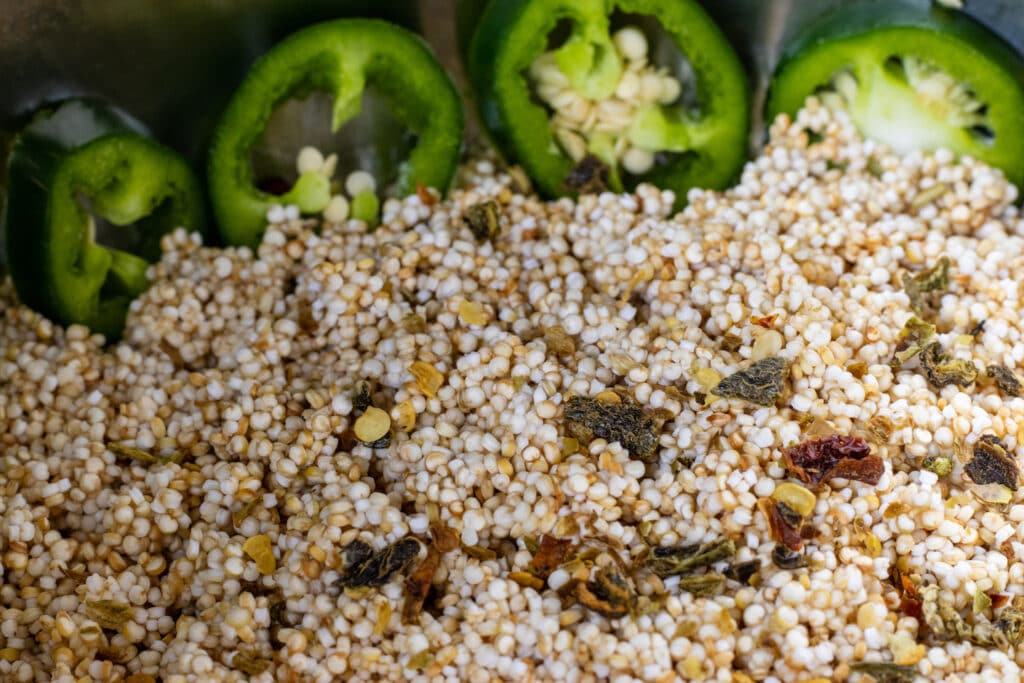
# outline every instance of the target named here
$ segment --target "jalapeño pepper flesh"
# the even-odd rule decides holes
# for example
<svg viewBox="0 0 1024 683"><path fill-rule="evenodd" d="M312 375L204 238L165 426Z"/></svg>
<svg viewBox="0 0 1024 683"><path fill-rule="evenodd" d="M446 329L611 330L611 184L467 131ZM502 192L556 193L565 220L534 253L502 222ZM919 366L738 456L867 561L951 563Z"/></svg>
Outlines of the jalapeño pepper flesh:
<svg viewBox="0 0 1024 683"><path fill-rule="evenodd" d="M463 118L460 100L451 80L420 37L396 26L375 19L343 19L310 26L290 36L261 58L254 66L233 97L218 126L209 160L209 185L212 203L224 241L230 244L256 247L266 225L266 212L272 204L292 203L308 214L322 210L330 198L329 180L319 173L302 174L287 193L275 194L257 188L250 156L276 107L287 100L321 92L333 96L331 127L334 132L360 112L363 93L369 83L383 95L392 114L417 137L408 157L401 163L395 191L402 196L416 191L417 183L445 191L455 172L461 147Z"/></svg>
<svg viewBox="0 0 1024 683"><path fill-rule="evenodd" d="M900 153L915 149L947 148L959 154L967 154L1002 169L1010 180L1020 185L1024 173L1024 65L1020 56L997 36L961 12L935 7L927 9L905 0L854 3L826 17L787 52L774 74L766 108L770 119L783 112L792 115L803 106L806 97L819 92L826 101L843 105L863 135L885 143Z"/></svg>
<svg viewBox="0 0 1024 683"><path fill-rule="evenodd" d="M205 227L201 186L183 160L174 152L145 137L140 123L97 100L74 98L38 115L15 139L8 161L8 191L3 221L9 270L20 300L60 324L83 324L111 339L120 335L130 301L148 287L147 266L159 258L161 237L178 226L201 232ZM110 248L96 242L96 216L119 229L134 225L135 240L130 248Z"/></svg>
<svg viewBox="0 0 1024 683"><path fill-rule="evenodd" d="M748 84L741 64L719 29L696 2L689 0L506 0L488 3L472 40L468 65L481 118L507 159L521 164L544 194L550 196L573 195L579 167L593 167L594 156L608 166L609 189L629 188L646 181L675 192L681 206L690 187L722 188L735 178L746 157L749 116ZM670 75L659 59L677 60L681 54L686 63ZM650 48L651 63L647 59L648 40L666 39ZM647 83L655 83L655 96L646 97Z"/></svg>

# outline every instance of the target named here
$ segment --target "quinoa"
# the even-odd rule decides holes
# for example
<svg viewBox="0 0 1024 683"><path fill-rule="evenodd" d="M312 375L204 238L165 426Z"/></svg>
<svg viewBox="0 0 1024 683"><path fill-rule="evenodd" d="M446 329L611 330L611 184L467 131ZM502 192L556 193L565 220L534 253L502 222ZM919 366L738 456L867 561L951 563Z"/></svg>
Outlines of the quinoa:
<svg viewBox="0 0 1024 683"><path fill-rule="evenodd" d="M123 341L107 347L81 327L59 328L16 302L9 281L0 288L0 677L5 681L294 681L687 680L748 681L845 680L864 662L895 662L935 681L1017 680L1022 651L944 640L901 606L894 568L973 621L972 606L1024 594L1024 492L1014 488L1006 505L988 505L974 495L963 464L983 435L994 435L1014 460L1024 437L1024 401L987 382L934 388L914 362L890 366L901 328L914 314L900 278L949 257L950 284L931 322L948 355L1015 370L1024 359L1019 277L1024 267L1024 227L1014 203L1018 191L991 167L944 152L898 156L859 138L846 117L811 102L793 123L780 117L763 152L728 192L690 191L687 209L670 217L674 196L645 185L628 195L600 194L549 202L515 193L513 176L486 158L467 163L450 198L427 205L419 195L384 202L381 226L300 220L294 208L275 208L259 251L209 248L181 230L167 237L150 289L132 305ZM649 608L614 617L588 607L569 592L581 562L530 575L538 538L605 543L627 564L641 563L650 547L733 541L738 563L759 562L758 579L709 596L680 590L680 578L637 574L635 591ZM416 619L404 619L405 581L399 573L382 586L345 590L346 548L367 557L411 536L426 544L439 527L459 538L444 544L426 603ZM613 399L617 391L658 419L657 456L641 463L616 441L577 442L565 432L563 407L573 395ZM867 438L885 466L878 483L833 480L808 496L785 468L782 452L824 431ZM770 355L789 363L783 394L769 407L711 395L708 387ZM803 528L804 559L787 569L772 564L776 542L759 507L783 481ZM391 417L391 438L366 445L352 436L354 422L371 404ZM489 200L497 204L501 229L479 242L462 216ZM611 564L586 586L622 588ZM940 479L923 461L951 458L952 472Z"/></svg>

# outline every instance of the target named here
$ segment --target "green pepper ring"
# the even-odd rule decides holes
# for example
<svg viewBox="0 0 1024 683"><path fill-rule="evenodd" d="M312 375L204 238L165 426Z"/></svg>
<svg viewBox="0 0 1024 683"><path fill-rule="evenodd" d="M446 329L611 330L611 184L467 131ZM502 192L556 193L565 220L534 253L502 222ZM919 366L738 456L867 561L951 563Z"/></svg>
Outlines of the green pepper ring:
<svg viewBox="0 0 1024 683"><path fill-rule="evenodd" d="M20 300L60 324L83 324L113 340L120 335L130 301L148 286L146 268L159 257L161 236L178 226L203 232L205 225L201 186L184 161L174 152L142 136L142 125L99 101L83 98L68 100L36 117L15 139L9 159L8 196L3 219L10 273ZM90 228L91 218L77 200L80 195L90 198L94 212L118 227L137 223L142 236L138 255L96 244Z"/></svg>
<svg viewBox="0 0 1024 683"><path fill-rule="evenodd" d="M996 143L989 145L962 129L951 131L944 145L961 154L967 154L1003 170L1011 181L1019 185L1024 179L1024 111L1024 63L1014 50L997 36L962 13L936 8L929 11L895 0L883 3L861 2L832 14L788 50L774 73L766 107L769 122L782 112L793 116L815 90L828 84L833 75L844 68L852 68L854 77L861 81L868 74L876 75L890 55L911 55L928 60L957 80L967 84L987 105Z"/></svg>
<svg viewBox="0 0 1024 683"><path fill-rule="evenodd" d="M463 120L460 98L449 76L437 62L427 45L415 34L383 21L371 19L342 19L314 25L289 36L258 60L231 100L218 125L209 159L209 189L214 210L225 243L257 247L266 224L266 210L280 198L256 189L249 154L276 106L287 99L320 89L334 95L332 130L336 130L359 111L360 99L366 80L372 78L389 102L396 117L419 137L400 173L397 192L402 195L413 193L418 184L446 191L456 169L462 144Z"/></svg>
<svg viewBox="0 0 1024 683"><path fill-rule="evenodd" d="M510 161L519 162L546 196L571 195L564 182L575 164L557 149L545 109L533 100L525 72L534 59L546 49L548 37L562 18L607 27L610 6L624 12L650 16L658 20L682 53L686 55L696 76L701 118L691 122L692 151L642 176L638 180L676 191L677 206L682 206L691 187L723 188L735 179L747 156L750 104L746 75L739 60L716 25L698 4L692 1L632 0L504 0L488 4L470 46L469 69L481 119Z"/></svg>

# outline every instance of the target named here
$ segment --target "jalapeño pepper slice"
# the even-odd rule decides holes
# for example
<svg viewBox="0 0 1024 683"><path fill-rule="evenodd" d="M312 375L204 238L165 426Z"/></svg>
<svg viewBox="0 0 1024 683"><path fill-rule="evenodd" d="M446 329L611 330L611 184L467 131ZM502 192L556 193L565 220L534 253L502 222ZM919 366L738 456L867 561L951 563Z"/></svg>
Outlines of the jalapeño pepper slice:
<svg viewBox="0 0 1024 683"><path fill-rule="evenodd" d="M1024 63L1008 44L961 12L935 7L928 9L904 0L887 0L883 2L858 2L829 15L789 50L774 74L767 104L767 114L772 118L782 112L794 115L809 95L819 92L826 102L845 107L863 135L884 143L900 153L915 149L933 150L942 147L974 157L1002 169L1010 180L1020 185L1024 175Z"/></svg>
<svg viewBox="0 0 1024 683"><path fill-rule="evenodd" d="M735 178L746 157L749 109L747 80L741 64L719 29L696 2L689 0L505 0L489 3L473 36L468 65L481 118L508 159L520 163L546 196L558 196L595 188L594 178L616 191L647 181L675 191L680 205L690 187L722 188ZM595 174L595 158L607 167Z"/></svg>
<svg viewBox="0 0 1024 683"><path fill-rule="evenodd" d="M218 126L209 160L209 184L212 203L225 242L256 247L266 226L266 213L271 204L296 204L305 214L323 210L331 197L330 180L320 172L303 173L288 190L274 193L258 188L250 157L278 105L319 92L333 96L330 115L332 133L360 113L365 88L370 85L384 98L390 113L416 137L407 157L400 165L394 191L401 196L414 192L418 184L445 191L457 167L464 123L460 100L451 80L419 36L384 21L369 19L344 19L318 24L295 33L264 55L254 66L233 97Z"/></svg>
<svg viewBox="0 0 1024 683"><path fill-rule="evenodd" d="M200 231L205 229L201 186L179 155L144 137L140 123L97 100L74 98L38 115L15 139L8 162L8 194L3 220L9 269L20 300L60 324L82 323L111 339L120 335L130 301L148 287L147 266L159 258L161 237L178 226ZM122 249L96 243L97 218L115 227L112 232Z"/></svg>

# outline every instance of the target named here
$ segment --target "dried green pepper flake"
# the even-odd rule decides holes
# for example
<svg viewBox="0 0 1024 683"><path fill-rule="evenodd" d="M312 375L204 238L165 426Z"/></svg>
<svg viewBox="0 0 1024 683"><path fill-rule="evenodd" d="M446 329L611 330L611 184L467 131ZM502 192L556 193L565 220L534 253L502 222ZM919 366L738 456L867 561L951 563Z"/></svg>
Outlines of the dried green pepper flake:
<svg viewBox="0 0 1024 683"><path fill-rule="evenodd" d="M107 443L107 449L117 457L128 458L147 465L156 464L164 465L169 464L181 464L185 458L185 453L178 451L162 456L157 456L147 451L116 442Z"/></svg>
<svg viewBox="0 0 1024 683"><path fill-rule="evenodd" d="M949 191L949 187L946 183L938 182L917 193L910 203L910 209L914 211L918 210L940 198ZM946 267L948 270L948 257L942 257L946 262Z"/></svg>
<svg viewBox="0 0 1024 683"><path fill-rule="evenodd" d="M575 588L575 596L578 602L584 606L609 618L616 618L624 616L632 612L636 602L635 593L627 578L612 567L599 567L592 570L589 579L585 582L579 582Z"/></svg>
<svg viewBox="0 0 1024 683"><path fill-rule="evenodd" d="M588 154L582 158L578 164L570 171L565 180L565 187L571 192L582 194L597 194L609 190L610 167L596 155Z"/></svg>
<svg viewBox="0 0 1024 683"><path fill-rule="evenodd" d="M357 540L349 544L344 550L346 564L339 581L344 588L372 587L381 586L389 582L393 576L406 570L418 557L422 544L416 539L406 537L376 552L367 543Z"/></svg>
<svg viewBox="0 0 1024 683"><path fill-rule="evenodd" d="M773 356L755 362L746 368L724 378L712 389L712 393L722 398L743 400L762 406L772 406L783 392L785 379L790 364L783 358Z"/></svg>
<svg viewBox="0 0 1024 683"><path fill-rule="evenodd" d="M434 655L432 651L428 649L425 649L410 656L409 660L405 668L408 670L421 670L426 668L432 664L434 660Z"/></svg>
<svg viewBox="0 0 1024 683"><path fill-rule="evenodd" d="M925 296L935 292L940 292L949 287L949 257L943 256L937 263L927 270L912 275L908 272L903 272L903 290L910 301L910 306L914 312L923 317L927 317L934 304L933 297Z"/></svg>
<svg viewBox="0 0 1024 683"><path fill-rule="evenodd" d="M105 600L86 600L86 613L88 617L96 622L101 628L111 630L118 630L134 617L134 609L127 603L103 599Z"/></svg>
<svg viewBox="0 0 1024 683"><path fill-rule="evenodd" d="M737 351L743 345L743 341L741 337L734 334L728 333L723 335L720 342L720 348L725 351L732 353Z"/></svg>
<svg viewBox="0 0 1024 683"><path fill-rule="evenodd" d="M913 683L918 675L918 667L911 665L900 665L884 662L858 662L849 666L852 672L871 676L878 683Z"/></svg>
<svg viewBox="0 0 1024 683"><path fill-rule="evenodd" d="M548 349L557 356L573 356L576 352L576 345L572 336L568 334L564 328L559 325L544 328L543 337L546 345Z"/></svg>
<svg viewBox="0 0 1024 683"><path fill-rule="evenodd" d="M710 596L720 594L722 590L726 578L723 574L715 573L706 573L697 575L685 576L679 578L679 588L697 596Z"/></svg>
<svg viewBox="0 0 1024 683"><path fill-rule="evenodd" d="M498 204L493 199L469 206L462 217L477 241L482 242L496 237L500 233L499 212Z"/></svg>
<svg viewBox="0 0 1024 683"><path fill-rule="evenodd" d="M732 539L720 539L707 543L665 547L654 547L645 561L645 566L661 578L692 572L709 566L717 562L731 559L736 554L735 544Z"/></svg>
<svg viewBox="0 0 1024 683"><path fill-rule="evenodd" d="M404 330L410 333L425 333L427 330L426 322L422 316L414 313L409 313L404 316L401 323Z"/></svg>
<svg viewBox="0 0 1024 683"><path fill-rule="evenodd" d="M972 600L972 612L976 615L986 612L992 606L992 600L984 591L976 590Z"/></svg>
<svg viewBox="0 0 1024 683"><path fill-rule="evenodd" d="M1019 469L1013 457L1009 454L1005 445L997 436L990 434L982 435L974 447L972 460L966 464L964 469L973 482L980 485L991 484L998 484L1013 490L1018 489L1020 473Z"/></svg>
<svg viewBox="0 0 1024 683"><path fill-rule="evenodd" d="M1021 394L1021 383L1013 371L1003 365L991 365L986 368L986 375L994 380L998 388L1004 393L1012 397L1019 397Z"/></svg>
<svg viewBox="0 0 1024 683"><path fill-rule="evenodd" d="M748 560L750 561L740 562L729 566L725 573L726 577L745 585L752 585L754 578L761 570L761 564L760 560Z"/></svg>
<svg viewBox="0 0 1024 683"><path fill-rule="evenodd" d="M789 570L796 569L806 566L807 562L805 556L801 553L790 548L783 543L777 543L772 552L772 560L775 565L780 568Z"/></svg>
<svg viewBox="0 0 1024 683"><path fill-rule="evenodd" d="M235 651L228 666L249 676L258 676L266 671L271 666L271 659L260 655L255 651L244 649L240 649Z"/></svg>
<svg viewBox="0 0 1024 683"><path fill-rule="evenodd" d="M573 396L567 402L564 409L564 416L568 434L582 443L589 443L595 438L601 438L610 442L617 441L635 458L645 462L656 461L658 452L658 437L654 419L637 405L626 399L617 404L603 402L591 397Z"/></svg>
<svg viewBox="0 0 1024 683"><path fill-rule="evenodd" d="M1024 635L1024 611L1018 601L1004 609L996 621L978 620L973 624L969 624L960 614L951 602L940 597L938 584L921 587L920 594L922 602L922 618L936 636L942 639L972 642L977 645L1005 650L1018 647Z"/></svg>
<svg viewBox="0 0 1024 683"><path fill-rule="evenodd" d="M944 456L926 456L922 462L922 469L933 473L940 477L944 477L951 473L953 466L951 458Z"/></svg>
<svg viewBox="0 0 1024 683"><path fill-rule="evenodd" d="M930 384L936 388L942 388L946 386L953 385L964 387L971 385L977 378L978 370L973 361L956 359L947 353L939 342L932 342L921 352L920 363Z"/></svg>
<svg viewBox="0 0 1024 683"><path fill-rule="evenodd" d="M896 369L922 352L928 344L936 332L936 327L913 315L904 325L898 334L896 344L890 366Z"/></svg>
<svg viewBox="0 0 1024 683"><path fill-rule="evenodd" d="M885 169L877 157L873 156L869 158L867 165L867 169L870 174L877 179L881 179Z"/></svg>

